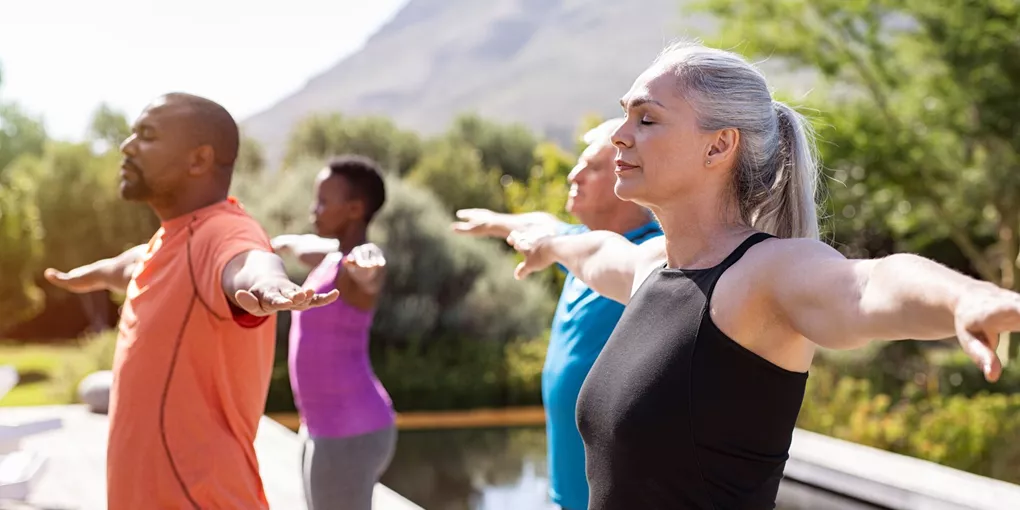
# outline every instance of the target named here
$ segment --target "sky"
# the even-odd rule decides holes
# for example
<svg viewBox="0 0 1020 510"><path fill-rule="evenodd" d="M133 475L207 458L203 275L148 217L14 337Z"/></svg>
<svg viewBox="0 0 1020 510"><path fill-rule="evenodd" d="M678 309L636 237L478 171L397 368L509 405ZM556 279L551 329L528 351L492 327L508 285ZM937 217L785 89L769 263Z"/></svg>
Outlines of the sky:
<svg viewBox="0 0 1020 510"><path fill-rule="evenodd" d="M308 80L360 48L368 37L397 12L408 0L287 0L283 2L264 0L5 0L0 21L0 67L2 71L1 100L17 102L27 112L43 119L50 137L80 141L85 135L92 112L103 101L133 119L151 99L169 91L187 92L211 98L226 107L239 122L303 86Z"/></svg>

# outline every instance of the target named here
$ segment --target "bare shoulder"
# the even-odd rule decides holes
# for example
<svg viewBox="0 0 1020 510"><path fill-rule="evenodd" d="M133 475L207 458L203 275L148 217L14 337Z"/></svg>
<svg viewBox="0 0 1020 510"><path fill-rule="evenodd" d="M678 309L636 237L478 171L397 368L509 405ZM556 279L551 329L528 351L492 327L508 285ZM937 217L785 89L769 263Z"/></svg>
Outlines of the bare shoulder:
<svg viewBox="0 0 1020 510"><path fill-rule="evenodd" d="M771 275L786 269L795 270L805 264L830 261L846 260L845 256L831 246L819 240L804 238L772 238L761 242L749 249L739 264L757 270L768 270Z"/></svg>

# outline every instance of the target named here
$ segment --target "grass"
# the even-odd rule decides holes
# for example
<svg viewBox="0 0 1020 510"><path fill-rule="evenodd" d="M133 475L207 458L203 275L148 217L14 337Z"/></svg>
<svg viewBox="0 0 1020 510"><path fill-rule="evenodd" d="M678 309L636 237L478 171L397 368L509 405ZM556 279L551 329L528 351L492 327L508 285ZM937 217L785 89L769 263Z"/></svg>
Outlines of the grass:
<svg viewBox="0 0 1020 510"><path fill-rule="evenodd" d="M76 402L77 386L82 378L95 371L110 369L116 337L116 331L109 331L73 342L56 345L6 342L0 340L0 365L13 365L19 374L19 384L0 400L0 407L70 404Z"/></svg>

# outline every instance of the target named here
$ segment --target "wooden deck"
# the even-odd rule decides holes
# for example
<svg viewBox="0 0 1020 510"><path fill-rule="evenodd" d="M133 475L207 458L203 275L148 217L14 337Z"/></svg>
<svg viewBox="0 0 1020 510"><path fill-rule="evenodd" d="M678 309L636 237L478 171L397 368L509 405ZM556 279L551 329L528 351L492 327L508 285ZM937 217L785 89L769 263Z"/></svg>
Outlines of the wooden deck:
<svg viewBox="0 0 1020 510"><path fill-rule="evenodd" d="M42 407L0 408L0 422L7 423L58 417L64 422L61 429L31 436L23 440L21 449L44 453L48 458L48 463L40 479L33 489L27 505L0 502L0 510L106 510L105 467L106 439L108 423L107 416L91 413L81 406L46 406ZM264 416L255 443L263 480L271 509L306 510L300 475L300 443L296 435L285 427ZM377 485L373 501L373 508L379 510L422 510L385 486Z"/></svg>

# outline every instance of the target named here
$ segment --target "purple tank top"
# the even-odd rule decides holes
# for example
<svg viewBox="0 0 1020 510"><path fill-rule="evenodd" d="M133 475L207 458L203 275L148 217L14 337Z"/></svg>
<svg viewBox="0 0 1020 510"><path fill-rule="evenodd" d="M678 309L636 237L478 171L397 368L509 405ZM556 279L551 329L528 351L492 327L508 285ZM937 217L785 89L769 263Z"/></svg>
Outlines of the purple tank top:
<svg viewBox="0 0 1020 510"><path fill-rule="evenodd" d="M374 311L364 311L349 305L341 298L329 305L302 311L293 311L289 339L289 373L296 406L311 437L344 437L370 433L394 424L395 414L389 396L375 375L369 359L368 346ZM318 292L328 292L334 289L342 258L337 254L326 257L307 277L304 285Z"/></svg>

